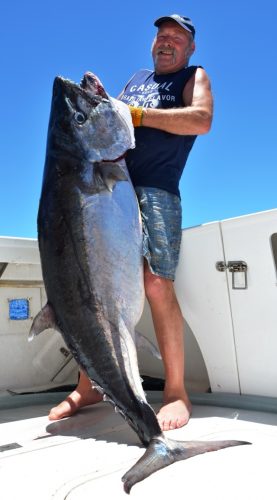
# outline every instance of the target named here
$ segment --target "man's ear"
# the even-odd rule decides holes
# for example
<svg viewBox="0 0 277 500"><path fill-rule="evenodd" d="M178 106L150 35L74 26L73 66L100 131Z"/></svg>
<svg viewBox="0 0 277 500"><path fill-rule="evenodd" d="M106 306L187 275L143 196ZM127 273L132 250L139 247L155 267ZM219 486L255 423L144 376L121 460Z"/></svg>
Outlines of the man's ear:
<svg viewBox="0 0 277 500"><path fill-rule="evenodd" d="M190 58L195 51L196 45L195 47L195 43L193 40L192 43L191 43L189 48L188 49L188 54Z"/></svg>

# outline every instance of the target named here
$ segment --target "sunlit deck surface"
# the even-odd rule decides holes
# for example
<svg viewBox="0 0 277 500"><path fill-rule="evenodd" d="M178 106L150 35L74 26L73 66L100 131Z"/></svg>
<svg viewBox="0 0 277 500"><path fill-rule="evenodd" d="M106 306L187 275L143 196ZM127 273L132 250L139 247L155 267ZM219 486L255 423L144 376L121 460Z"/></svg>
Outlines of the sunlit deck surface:
<svg viewBox="0 0 277 500"><path fill-rule="evenodd" d="M0 455L1 499L6 500L17 500L24 498L31 500L84 500L102 498L122 499L127 498L122 486L121 477L137 460L144 452L136 435L107 402L84 408L76 416L56 422L50 422L47 417L49 409L64 398L67 393L60 392L29 395L17 395L1 394L0 399ZM131 492L131 499L157 498L161 499L178 498L214 500L255 499L276 499L276 473L277 415L274 400L261 399L260 411L252 409L259 404L258 399L229 397L208 395L192 397L193 413L187 426L167 433L172 438L183 440L205 440L234 439L250 441L253 445L231 448L198 456L175 464L156 473L134 486ZM149 400L157 410L162 397L162 392L152 391L147 394Z"/></svg>

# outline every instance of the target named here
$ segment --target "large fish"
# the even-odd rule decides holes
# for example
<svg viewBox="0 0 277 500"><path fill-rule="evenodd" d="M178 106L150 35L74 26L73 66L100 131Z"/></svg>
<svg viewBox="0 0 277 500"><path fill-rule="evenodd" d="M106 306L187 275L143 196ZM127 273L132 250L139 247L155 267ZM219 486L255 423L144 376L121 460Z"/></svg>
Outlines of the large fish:
<svg viewBox="0 0 277 500"><path fill-rule="evenodd" d="M105 399L113 404L129 423L147 449L144 455L122 478L125 491L129 493L133 485L158 470L176 461L185 459L198 454L244 443L240 441L179 442L168 439L160 429L155 413L146 400L142 387L138 368L134 330L142 312L144 296L142 250L142 232L138 206L134 190L130 181L124 158L126 151L134 146L133 130L128 106L108 96L98 78L91 73L86 73L79 85L58 76L54 81L51 113L49 124L45 168L38 217L38 236L43 275L48 301L46 305L34 320L30 334L31 338L48 328L55 328L60 332L79 365Z"/></svg>

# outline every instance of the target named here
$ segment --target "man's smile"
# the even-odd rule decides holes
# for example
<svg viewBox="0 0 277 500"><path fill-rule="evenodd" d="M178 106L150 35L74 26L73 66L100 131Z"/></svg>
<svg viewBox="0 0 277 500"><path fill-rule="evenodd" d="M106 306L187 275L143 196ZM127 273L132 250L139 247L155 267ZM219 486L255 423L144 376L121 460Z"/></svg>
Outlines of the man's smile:
<svg viewBox="0 0 277 500"><path fill-rule="evenodd" d="M166 48L160 48L158 49L156 54L158 55L162 54L163 55L173 55L174 53L174 49Z"/></svg>

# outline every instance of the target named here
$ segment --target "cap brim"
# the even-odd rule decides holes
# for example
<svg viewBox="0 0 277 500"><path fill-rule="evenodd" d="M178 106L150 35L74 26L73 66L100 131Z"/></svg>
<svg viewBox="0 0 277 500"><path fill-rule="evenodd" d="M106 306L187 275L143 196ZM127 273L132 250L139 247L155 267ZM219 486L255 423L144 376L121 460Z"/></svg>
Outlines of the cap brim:
<svg viewBox="0 0 277 500"><path fill-rule="evenodd" d="M167 16L166 16L158 18L154 23L154 26L158 27L164 22L169 21L173 21L180 25L182 28L188 32L194 37L194 32L188 27L184 25L184 24L173 17Z"/></svg>
<svg viewBox="0 0 277 500"><path fill-rule="evenodd" d="M169 21L173 21L177 22L176 20L169 16L164 16L166 17L161 17L157 19L154 23L154 26L159 27L162 22Z"/></svg>

